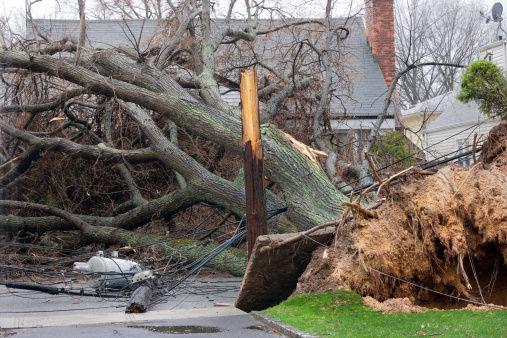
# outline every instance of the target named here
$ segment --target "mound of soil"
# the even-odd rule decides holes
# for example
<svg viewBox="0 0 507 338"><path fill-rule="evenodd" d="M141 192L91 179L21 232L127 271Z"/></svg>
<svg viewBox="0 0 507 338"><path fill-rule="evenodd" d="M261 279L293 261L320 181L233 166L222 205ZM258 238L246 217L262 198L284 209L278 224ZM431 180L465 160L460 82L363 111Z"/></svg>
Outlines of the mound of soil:
<svg viewBox="0 0 507 338"><path fill-rule="evenodd" d="M482 146L482 151L479 157L479 161L486 163L490 163L497 159L498 156L504 152L507 148L507 121L502 121L499 125L491 129L487 139Z"/></svg>
<svg viewBox="0 0 507 338"><path fill-rule="evenodd" d="M340 288L346 288L381 301L391 298L406 298L418 305L429 307L449 308L462 307L468 304L412 285L416 284L445 294L481 302L479 285L486 303L507 306L507 186L507 154L505 150L507 143L507 124L503 123L491 131L495 138L491 138L485 145L482 159L486 161L467 168L447 166L431 176L413 175L378 209L378 219L363 219L359 217L347 226L342 236L338 238L335 251L321 247L314 251L311 261L300 278L295 293L317 293ZM473 272L469 251L477 274L478 286ZM399 278L411 283L401 282Z"/></svg>
<svg viewBox="0 0 507 338"><path fill-rule="evenodd" d="M427 309L413 304L408 298L392 298L388 299L383 302L380 302L369 296L363 298L364 302L368 305L375 311L381 311L384 313L394 313L398 312L411 313L419 313L427 311Z"/></svg>

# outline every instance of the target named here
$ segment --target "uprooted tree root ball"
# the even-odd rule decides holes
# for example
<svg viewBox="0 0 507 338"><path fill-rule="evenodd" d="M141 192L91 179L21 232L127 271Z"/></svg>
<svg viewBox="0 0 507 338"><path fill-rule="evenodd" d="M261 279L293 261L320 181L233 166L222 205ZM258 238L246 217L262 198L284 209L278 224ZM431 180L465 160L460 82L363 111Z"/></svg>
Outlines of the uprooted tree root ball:
<svg viewBox="0 0 507 338"><path fill-rule="evenodd" d="M507 153L503 152L495 157L485 153L481 158L488 159L486 163L481 162L467 168L448 166L430 176L414 175L404 184L394 191L392 196L378 210L378 219L358 219L347 226L342 236L337 239L336 252L322 247L313 252L312 260L300 278L295 293L315 293L340 288L351 289L365 296L370 295L381 301L391 298L407 297L418 305L445 308L466 306L465 302L454 300L381 274L365 267L370 267L384 273L445 294L481 302L479 290L471 264L464 230L465 226L478 279L486 303L507 306L507 194ZM485 149L498 152L499 147L505 149L507 138L489 140L496 145L485 144ZM495 135L506 134L507 124L503 123L491 131Z"/></svg>

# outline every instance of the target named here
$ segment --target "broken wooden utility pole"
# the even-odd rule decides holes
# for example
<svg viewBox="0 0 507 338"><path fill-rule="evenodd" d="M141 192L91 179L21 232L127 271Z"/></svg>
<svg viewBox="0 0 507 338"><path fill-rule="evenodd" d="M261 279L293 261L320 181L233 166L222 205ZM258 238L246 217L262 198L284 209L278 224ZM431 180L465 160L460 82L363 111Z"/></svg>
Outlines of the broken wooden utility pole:
<svg viewBox="0 0 507 338"><path fill-rule="evenodd" d="M244 148L244 174L246 201L248 257L250 257L257 237L266 234L267 230L264 175L264 168L259 115L257 78L255 67L250 71L246 70L241 73L240 90L241 97L242 115L243 144Z"/></svg>
<svg viewBox="0 0 507 338"><path fill-rule="evenodd" d="M143 282L144 284L140 286L134 291L128 304L125 313L143 313L147 312L147 310L150 304L152 295L153 294L154 284L153 280L149 279Z"/></svg>

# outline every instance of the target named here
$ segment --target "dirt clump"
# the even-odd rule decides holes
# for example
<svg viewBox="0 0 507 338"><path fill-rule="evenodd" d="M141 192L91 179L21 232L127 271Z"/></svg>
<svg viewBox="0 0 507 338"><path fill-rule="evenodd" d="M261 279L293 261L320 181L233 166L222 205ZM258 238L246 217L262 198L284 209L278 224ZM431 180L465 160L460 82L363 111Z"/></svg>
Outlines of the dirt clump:
<svg viewBox="0 0 507 338"><path fill-rule="evenodd" d="M503 121L498 125L491 129L487 139L483 144L481 154L479 157L479 161L486 163L490 163L494 161L497 157L507 149L507 121Z"/></svg>
<svg viewBox="0 0 507 338"><path fill-rule="evenodd" d="M496 150L500 145L507 145L507 123L502 123L492 135L501 135L505 131L506 136L495 140L495 148L485 145L487 152L490 147L496 156L486 152L483 157L488 159L488 163L480 162L473 166L466 168L450 165L439 170L433 175L412 175L404 184L399 186L377 211L379 219L362 219L358 217L347 225L343 234L337 239L336 250L322 247L315 250L311 261L299 279L295 294L306 293L318 293L341 288L350 289L364 296L371 296L380 301L392 298L407 298L420 306L444 308L465 307L467 303L432 292L428 289L444 294L480 302L482 298L479 291L478 283L486 303L507 306L507 238L507 153ZM471 261L476 269L477 284Z"/></svg>
<svg viewBox="0 0 507 338"><path fill-rule="evenodd" d="M415 305L409 298L392 298L388 299L383 302L380 302L369 296L363 298L364 303L371 307L375 311L381 311L384 313L394 313L398 312L411 313L418 313L425 312L429 309Z"/></svg>

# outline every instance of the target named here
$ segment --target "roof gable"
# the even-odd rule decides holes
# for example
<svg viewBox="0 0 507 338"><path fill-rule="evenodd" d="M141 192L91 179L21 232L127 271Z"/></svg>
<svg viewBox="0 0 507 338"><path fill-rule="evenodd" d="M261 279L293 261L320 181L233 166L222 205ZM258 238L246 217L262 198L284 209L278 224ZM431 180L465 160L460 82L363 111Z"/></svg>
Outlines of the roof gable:
<svg viewBox="0 0 507 338"><path fill-rule="evenodd" d="M429 114L433 112L438 113L442 113L426 128L426 132L433 132L443 129L450 128L462 125L479 123L488 119L480 110L478 104L474 102L464 103L456 99L456 93L452 91L418 104L413 108L404 112L402 116L408 116L412 114L423 113Z"/></svg>

